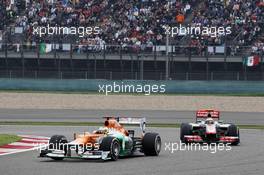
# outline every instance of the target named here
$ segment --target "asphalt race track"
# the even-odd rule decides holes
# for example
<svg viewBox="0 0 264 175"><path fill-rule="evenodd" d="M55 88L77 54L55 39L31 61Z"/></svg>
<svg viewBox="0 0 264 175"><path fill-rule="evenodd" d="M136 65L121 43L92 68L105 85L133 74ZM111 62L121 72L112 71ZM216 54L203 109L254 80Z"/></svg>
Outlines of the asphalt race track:
<svg viewBox="0 0 264 175"><path fill-rule="evenodd" d="M38 151L33 151L10 155L0 157L0 166L1 174L6 175L12 175L16 174L21 175L45 175L49 174L66 175L91 174L106 175L122 175L147 174L145 175L155 174L174 175L199 174L203 175L208 174L220 175L224 174L235 175L242 175L255 174L259 175L263 174L264 169L263 165L264 161L264 144L263 130L240 130L242 145L232 147L232 150L228 151L224 150L220 151L218 150L215 154L211 153L214 150L203 151L205 150L195 151L175 151L172 153L169 149L165 150L165 143L179 143L179 129L167 128L148 128L148 131L154 131L161 134L163 145L162 151L159 157L150 157L138 156L131 158L121 159L116 162L109 161L105 162L66 159L60 162L56 162L46 158L42 159L38 158ZM19 134L50 136L54 134L63 134L70 140L73 136L74 132L92 131L95 127L88 127L40 126L0 126L0 132Z"/></svg>
<svg viewBox="0 0 264 175"><path fill-rule="evenodd" d="M216 150L181 151L177 150L173 151L168 149L167 145L174 143L174 148L179 142L179 129L171 128L146 128L150 131L154 131L160 133L162 139L163 145L162 151L159 157L146 157L139 155L132 158L121 159L116 162L109 161L104 162L66 159L60 162L56 162L47 158L42 159L38 158L38 151L33 151L3 156L0 156L0 175L12 175L16 174L21 175L45 175L49 174L66 175L91 174L106 175L125 175L144 174L148 175L153 174L176 175L200 175L210 174L219 175L227 174L232 175L245 175L252 174L261 175L264 171L264 130L240 130L241 140L241 145L232 147L231 151L222 150L212 154ZM194 112L158 111L108 111L66 110L14 110L0 109L0 121L93 121L100 122L102 116L108 115L119 115L131 117L140 116L147 117L147 121L155 123L172 123L190 122L194 120ZM0 133L20 134L29 135L51 136L55 134L61 134L66 136L70 141L73 137L73 132L81 133L85 131L93 131L95 127L48 126L0 126ZM223 120L241 124L263 124L264 122L262 113L239 113L223 112L222 115Z"/></svg>
<svg viewBox="0 0 264 175"><path fill-rule="evenodd" d="M107 116L114 116L137 117L146 117L148 123L173 123L192 122L195 118L195 111L168 111L154 110L150 111L144 110L91 110L70 110L64 109L60 110L50 109L0 109L0 121L48 121L52 122L57 121L64 122L62 121L92 122L96 122L101 121L101 118ZM221 112L221 119L227 122L232 122L238 124L253 124L264 125L264 113L258 113L236 112Z"/></svg>

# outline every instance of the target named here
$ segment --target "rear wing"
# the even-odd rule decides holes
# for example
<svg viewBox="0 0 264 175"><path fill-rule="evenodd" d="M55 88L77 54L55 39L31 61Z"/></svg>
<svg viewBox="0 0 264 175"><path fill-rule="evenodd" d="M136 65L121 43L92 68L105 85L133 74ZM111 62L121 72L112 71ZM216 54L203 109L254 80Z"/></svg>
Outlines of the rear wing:
<svg viewBox="0 0 264 175"><path fill-rule="evenodd" d="M146 118L139 118L123 117L103 117L107 119L107 120L111 119L115 119L119 124L128 125L139 125L143 133L145 132L146 120Z"/></svg>
<svg viewBox="0 0 264 175"><path fill-rule="evenodd" d="M220 118L220 112L215 110L198 110L196 113L196 122L197 120L197 119L201 118L205 118L204 119L209 117L215 119L219 120Z"/></svg>

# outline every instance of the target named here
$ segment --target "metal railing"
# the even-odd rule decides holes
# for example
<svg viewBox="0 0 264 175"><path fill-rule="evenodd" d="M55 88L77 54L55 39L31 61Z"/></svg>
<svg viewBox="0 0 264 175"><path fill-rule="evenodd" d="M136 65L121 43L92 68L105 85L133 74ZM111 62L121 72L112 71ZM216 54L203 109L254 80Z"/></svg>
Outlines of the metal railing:
<svg viewBox="0 0 264 175"><path fill-rule="evenodd" d="M0 58L45 58L54 59L58 58L69 59L84 59L92 54L104 59L119 59L126 56L132 55L147 55L153 59L160 56L166 56L166 51L167 49L165 45L148 46L146 45L137 46L107 45L86 45L64 44L45 44L45 47L39 44L35 45L27 44L29 45L13 44L8 44L0 43ZM239 46L235 45L227 46L202 46L198 47L194 46L190 46L170 45L168 49L169 54L175 56L186 57L207 57L205 56L214 57L239 57L246 56L251 54L251 46ZM262 55L264 51L259 49L256 54Z"/></svg>
<svg viewBox="0 0 264 175"><path fill-rule="evenodd" d="M66 46L60 44L51 46L47 51L47 53L40 49L40 45L0 45L0 78L31 78L38 79L42 78L69 79L113 79L162 80L168 79L171 80L257 80L264 80L263 75L264 70L263 57L263 51L259 51L255 53L261 56L261 63L259 68L252 70L242 66L243 57L252 54L247 52L251 47L228 46L224 47L220 46L211 46L203 48L182 46L170 46L169 53L167 56L165 46L143 46L137 47L133 46L107 45L100 46L98 45L93 46L89 45L74 45L70 44ZM168 59L168 66L156 67L152 65L148 67L144 65L144 61L155 61L154 64L160 64L156 61L164 61ZM198 63L203 61L206 68L199 73L200 69L192 69L192 62ZM178 62L184 62L188 63L186 69L174 70L177 69L172 66ZM106 60L111 60L111 65L114 65L112 60L118 60L120 65L116 69L111 67L106 67ZM215 62L225 63L225 67L222 72L217 72L215 66ZM236 69L228 68L229 62L236 63ZM210 68L209 64L211 61L214 65ZM85 64L82 68L77 64ZM124 65L129 64L125 70ZM124 64L123 60L127 60ZM64 63L69 65L62 65ZM240 72L234 71L239 70ZM74 65L76 63L77 67Z"/></svg>
<svg viewBox="0 0 264 175"><path fill-rule="evenodd" d="M143 78L140 72L125 72L103 71L96 71L98 72L90 71L81 71L77 72L63 71L21 71L9 70L7 71L0 71L0 78L14 79L18 78L31 79L84 79L82 80L91 79L95 79L118 80L165 80L165 72L143 72ZM194 80L219 81L223 80L240 81L264 81L264 73L258 72L207 72L209 73L203 72L183 72L181 73L171 73L168 80Z"/></svg>

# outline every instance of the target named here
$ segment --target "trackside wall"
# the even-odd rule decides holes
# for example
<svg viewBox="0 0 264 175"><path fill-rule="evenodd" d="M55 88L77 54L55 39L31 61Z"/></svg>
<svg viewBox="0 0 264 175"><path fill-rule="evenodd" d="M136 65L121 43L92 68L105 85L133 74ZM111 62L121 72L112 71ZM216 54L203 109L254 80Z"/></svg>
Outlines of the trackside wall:
<svg viewBox="0 0 264 175"><path fill-rule="evenodd" d="M128 80L121 81L107 80L69 80L47 79L0 79L0 90L21 90L44 91L71 91L98 92L99 88L99 85L106 85L116 83L116 84L143 85L166 85L166 93L220 93L218 94L225 93L229 94L238 93L264 93L264 82L258 81L150 81Z"/></svg>

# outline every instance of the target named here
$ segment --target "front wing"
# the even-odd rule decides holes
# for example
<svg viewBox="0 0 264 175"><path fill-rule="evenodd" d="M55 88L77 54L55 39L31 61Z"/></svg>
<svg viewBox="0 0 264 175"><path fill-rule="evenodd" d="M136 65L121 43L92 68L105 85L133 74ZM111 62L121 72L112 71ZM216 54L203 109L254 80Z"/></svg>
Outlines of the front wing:
<svg viewBox="0 0 264 175"><path fill-rule="evenodd" d="M229 136L222 136L216 141L213 142L222 143L231 143L231 144L239 141L239 137ZM184 138L185 141L188 142L193 142L200 143L209 142L204 140L203 139L201 136L197 135L185 135Z"/></svg>
<svg viewBox="0 0 264 175"><path fill-rule="evenodd" d="M73 156L70 154L69 153L65 154L65 151L61 150L51 150L47 149L45 150L41 150L40 156L39 157L57 158L70 158L87 159L96 159L107 160L111 159L110 156L110 151L87 151L81 154L77 154Z"/></svg>

